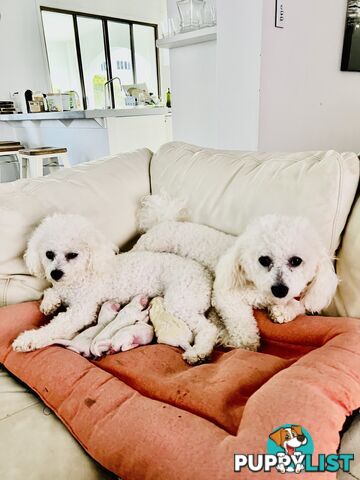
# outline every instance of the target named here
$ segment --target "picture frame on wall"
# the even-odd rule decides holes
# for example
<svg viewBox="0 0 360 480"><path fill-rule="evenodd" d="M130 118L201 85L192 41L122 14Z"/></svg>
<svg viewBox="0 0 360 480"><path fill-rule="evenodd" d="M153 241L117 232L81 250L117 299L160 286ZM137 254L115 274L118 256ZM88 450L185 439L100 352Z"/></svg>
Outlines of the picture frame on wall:
<svg viewBox="0 0 360 480"><path fill-rule="evenodd" d="M360 0L348 0L347 7L346 19L343 48L341 64L341 71L360 71Z"/></svg>

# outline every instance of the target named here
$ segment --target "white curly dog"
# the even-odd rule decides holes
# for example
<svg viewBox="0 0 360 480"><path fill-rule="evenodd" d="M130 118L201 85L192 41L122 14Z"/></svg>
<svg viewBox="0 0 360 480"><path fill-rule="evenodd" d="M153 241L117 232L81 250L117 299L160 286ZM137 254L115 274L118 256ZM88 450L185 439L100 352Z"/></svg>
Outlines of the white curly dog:
<svg viewBox="0 0 360 480"><path fill-rule="evenodd" d="M227 342L229 346L256 350L259 345L259 333L253 313L253 308L267 309L273 321L279 323L287 323L307 311L312 313L319 312L329 304L335 292L338 282L330 256L315 230L305 218L276 215L268 215L257 218L251 222L239 237L232 236L206 226L186 221L187 213L184 202L169 197L166 193L145 197L138 213L138 223L140 231L148 232L141 236L134 248L135 251L169 252L198 261L215 274L212 300L212 304L220 315L228 332Z"/></svg>
<svg viewBox="0 0 360 480"><path fill-rule="evenodd" d="M45 315L54 314L61 304L67 307L65 312L60 312L46 325L38 329L23 332L13 343L13 349L24 352L41 348L54 343L55 339L71 339L81 330L95 321L102 303L111 300L125 305L136 295L151 297L163 296L166 310L186 323L195 334L194 344L184 352L183 357L189 364L195 364L204 360L210 355L216 342L219 329L204 316L211 303L212 279L208 271L197 262L167 253L131 252L115 255L117 249L84 217L77 215L56 214L45 219L35 231L29 241L25 259L29 272L37 277L47 279L53 286L45 291L40 308Z"/></svg>

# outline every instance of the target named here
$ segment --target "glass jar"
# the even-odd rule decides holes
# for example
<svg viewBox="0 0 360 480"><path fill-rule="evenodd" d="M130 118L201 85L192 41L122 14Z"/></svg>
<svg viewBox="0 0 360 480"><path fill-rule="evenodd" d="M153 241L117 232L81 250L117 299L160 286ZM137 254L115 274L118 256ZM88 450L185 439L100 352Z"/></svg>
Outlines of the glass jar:
<svg viewBox="0 0 360 480"><path fill-rule="evenodd" d="M204 0L177 0L177 5L180 17L180 29L181 33L199 29L202 23L202 16L204 5Z"/></svg>
<svg viewBox="0 0 360 480"><path fill-rule="evenodd" d="M202 17L202 25L200 25L204 28L207 27L211 27L216 25L216 7L214 2L210 0L206 0L202 3L204 3Z"/></svg>

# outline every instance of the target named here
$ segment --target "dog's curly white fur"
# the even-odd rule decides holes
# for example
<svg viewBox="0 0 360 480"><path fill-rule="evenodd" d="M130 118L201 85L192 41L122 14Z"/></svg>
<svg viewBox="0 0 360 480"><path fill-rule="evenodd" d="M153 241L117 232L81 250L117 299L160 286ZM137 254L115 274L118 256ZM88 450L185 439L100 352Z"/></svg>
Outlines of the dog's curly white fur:
<svg viewBox="0 0 360 480"><path fill-rule="evenodd" d="M211 301L212 279L209 273L197 262L166 253L132 252L115 255L116 248L88 221L83 216L58 214L46 218L34 232L29 242L25 258L29 272L50 282L53 286L46 290L41 305L41 311L48 315L54 313L60 305L66 305L66 311L58 313L48 324L38 329L22 333L13 343L13 348L18 351L29 351L44 347L53 343L54 339L72 339L82 328L95 322L100 306L109 299L126 305L135 295L143 295L149 297L163 296L167 311L184 321L195 334L195 341L192 347L184 352L184 359L193 365L210 355L217 338L217 328L204 315L209 308Z"/></svg>
<svg viewBox="0 0 360 480"><path fill-rule="evenodd" d="M137 251L169 252L197 260L211 270L215 275L212 303L222 318L228 332L228 345L255 350L259 347L259 335L252 308L267 308L272 319L279 323L287 323L306 311L313 313L319 312L329 304L335 292L338 282L331 259L315 230L306 218L277 215L268 215L254 219L239 237L232 236L203 225L187 222L169 221L169 209L165 209L169 198L160 194L144 198L139 217L147 217L147 225L154 225L139 240L133 249ZM172 199L172 210L175 221L178 217L175 207L176 203ZM162 218L161 213L162 208L168 213ZM179 207L185 209L182 202Z"/></svg>

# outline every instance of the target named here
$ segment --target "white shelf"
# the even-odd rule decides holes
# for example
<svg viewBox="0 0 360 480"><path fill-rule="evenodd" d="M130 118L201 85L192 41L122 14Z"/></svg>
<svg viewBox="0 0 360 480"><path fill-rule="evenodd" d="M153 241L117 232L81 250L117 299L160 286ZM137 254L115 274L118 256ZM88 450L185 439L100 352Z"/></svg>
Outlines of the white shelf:
<svg viewBox="0 0 360 480"><path fill-rule="evenodd" d="M169 48L167 49L177 48L189 45L207 42L216 40L217 36L217 31L216 26L212 27L209 27L184 33L180 33L172 37L157 40L157 47L160 48Z"/></svg>

